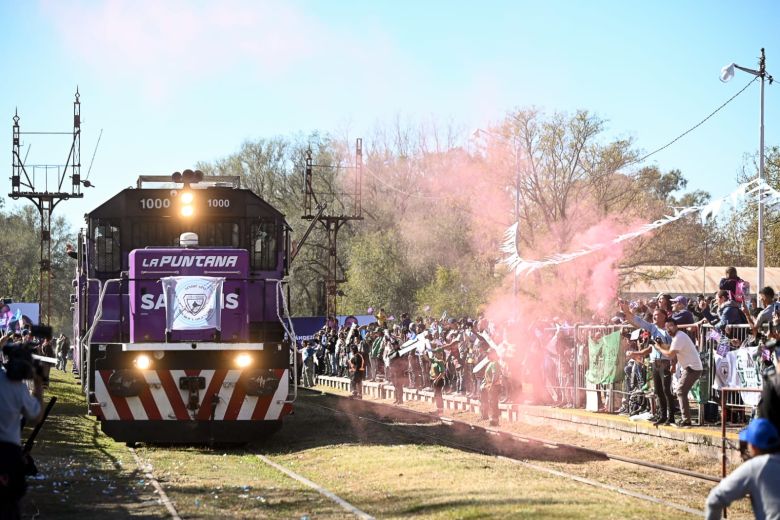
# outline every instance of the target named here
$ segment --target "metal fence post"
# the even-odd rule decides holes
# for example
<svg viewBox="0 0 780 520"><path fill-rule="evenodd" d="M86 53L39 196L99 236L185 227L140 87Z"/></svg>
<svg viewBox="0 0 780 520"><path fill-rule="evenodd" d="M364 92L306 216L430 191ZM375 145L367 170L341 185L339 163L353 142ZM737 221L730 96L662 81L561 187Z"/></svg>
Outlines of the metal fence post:
<svg viewBox="0 0 780 520"><path fill-rule="evenodd" d="M721 423L722 437L721 442L722 446L722 478L726 478L726 467L727 463L726 450L726 428L727 416L726 407L727 403L726 396L727 390L722 388L721 391Z"/></svg>
<svg viewBox="0 0 780 520"><path fill-rule="evenodd" d="M574 369L574 379L573 377L574 385L574 407L575 409L580 407L580 387L581 383L580 378L580 360L581 356L580 353L579 330L580 324L575 324L574 329L575 360Z"/></svg>
<svg viewBox="0 0 780 520"><path fill-rule="evenodd" d="M726 420L727 416L726 409L726 405L727 401L725 397L728 390L721 388L721 415L722 437L721 441L722 455L722 478L726 478L726 458L727 460L726 451ZM727 519L727 511L724 507L723 513L723 517Z"/></svg>

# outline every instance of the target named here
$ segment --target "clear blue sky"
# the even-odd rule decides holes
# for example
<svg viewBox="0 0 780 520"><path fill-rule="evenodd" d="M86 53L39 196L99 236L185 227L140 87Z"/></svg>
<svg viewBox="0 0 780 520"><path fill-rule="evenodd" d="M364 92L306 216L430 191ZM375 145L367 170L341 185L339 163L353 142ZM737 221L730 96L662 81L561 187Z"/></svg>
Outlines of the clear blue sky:
<svg viewBox="0 0 780 520"><path fill-rule="evenodd" d="M23 130L70 130L72 94L78 84L82 95L82 160L84 176L101 127L104 132L90 178L99 188L86 191L84 202L66 202L56 210L78 227L84 210L97 206L117 190L133 184L138 174L165 174L233 153L244 140L316 130L361 136L400 113L406 118L451 121L469 131L489 125L508 109L534 105L547 111L588 109L608 121L609 136L631 136L645 152L657 148L700 120L750 81L742 72L726 85L717 80L720 68L730 62L755 68L760 47L766 47L768 70L780 80L780 2L483 1L310 1L73 1L23 2L0 0L0 34L3 72L0 84L0 141L10 159L12 115L18 106ZM759 88L756 83L705 125L648 162L664 169L680 168L693 188L705 189L717 197L731 192L744 155L758 150ZM30 137L29 163L63 163L70 141ZM766 144L780 144L780 83L766 91ZM2 194L10 192L10 160L3 165Z"/></svg>

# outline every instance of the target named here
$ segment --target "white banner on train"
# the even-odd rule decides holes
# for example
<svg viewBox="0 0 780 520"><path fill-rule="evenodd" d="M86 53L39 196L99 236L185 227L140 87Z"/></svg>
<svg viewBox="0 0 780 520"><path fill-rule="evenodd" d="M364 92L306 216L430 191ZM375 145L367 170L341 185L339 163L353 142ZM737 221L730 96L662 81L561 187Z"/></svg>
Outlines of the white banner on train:
<svg viewBox="0 0 780 520"><path fill-rule="evenodd" d="M780 205L780 192L771 187L764 180L754 180L741 185L729 195L715 200L703 205L675 209L673 214L644 225L633 231L622 234L606 242L586 245L580 250L567 253L557 253L540 260L526 260L521 257L517 248L518 223L513 224L506 230L501 251L509 255L502 261L518 274L529 274L534 271L549 266L565 263L601 250L613 245L641 236L690 215L698 213L702 221L717 215L725 203L736 205L741 201L751 196L761 197L767 206Z"/></svg>
<svg viewBox="0 0 780 520"><path fill-rule="evenodd" d="M218 277L192 276L180 276L178 277L165 277L161 279L165 301L166 315L166 327L167 331L197 330L212 329L221 330L221 309L222 293L224 278Z"/></svg>

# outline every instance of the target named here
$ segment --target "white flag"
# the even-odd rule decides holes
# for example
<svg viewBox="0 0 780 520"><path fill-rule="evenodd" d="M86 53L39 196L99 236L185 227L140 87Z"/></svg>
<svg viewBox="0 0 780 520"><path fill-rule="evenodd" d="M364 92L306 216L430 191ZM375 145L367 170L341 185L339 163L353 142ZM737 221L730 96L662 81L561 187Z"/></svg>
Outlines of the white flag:
<svg viewBox="0 0 780 520"><path fill-rule="evenodd" d="M166 309L166 330L197 330L212 329L221 330L221 311L222 293L224 278L195 276L181 276L177 277L165 277L161 279Z"/></svg>

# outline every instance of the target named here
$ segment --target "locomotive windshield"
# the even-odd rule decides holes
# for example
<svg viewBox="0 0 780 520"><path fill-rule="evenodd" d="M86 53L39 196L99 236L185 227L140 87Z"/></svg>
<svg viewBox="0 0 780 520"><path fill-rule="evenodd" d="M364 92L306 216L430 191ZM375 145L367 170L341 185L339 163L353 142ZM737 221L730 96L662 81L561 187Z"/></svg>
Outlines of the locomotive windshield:
<svg viewBox="0 0 780 520"><path fill-rule="evenodd" d="M163 221L155 220L147 222L137 222L133 224L131 230L129 250L140 249L150 246L165 246L174 247L179 245L179 236L184 232L195 232L199 238L199 244L202 246L241 247L240 226L238 221L195 222Z"/></svg>
<svg viewBox="0 0 780 520"><path fill-rule="evenodd" d="M94 239L96 258L95 267L96 271L104 273L109 273L121 270L121 253L120 230L118 226L113 223L99 220L94 229Z"/></svg>

